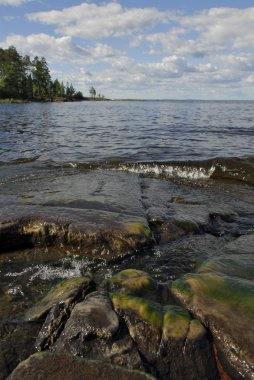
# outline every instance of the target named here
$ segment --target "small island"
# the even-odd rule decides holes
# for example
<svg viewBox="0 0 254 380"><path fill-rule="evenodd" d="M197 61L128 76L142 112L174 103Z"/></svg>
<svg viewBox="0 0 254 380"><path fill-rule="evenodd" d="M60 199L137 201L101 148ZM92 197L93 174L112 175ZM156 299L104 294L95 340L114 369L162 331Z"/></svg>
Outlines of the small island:
<svg viewBox="0 0 254 380"><path fill-rule="evenodd" d="M42 102L80 101L89 100L93 100L97 101L104 100L109 100L99 93L98 96L95 89L92 85L89 91L91 97L84 97L82 92L75 89L71 83L64 84L63 81L59 81L57 78L53 80L51 77L49 68L45 58L36 56L32 59L29 55L22 56L13 45L6 49L0 48L0 102L3 103Z"/></svg>

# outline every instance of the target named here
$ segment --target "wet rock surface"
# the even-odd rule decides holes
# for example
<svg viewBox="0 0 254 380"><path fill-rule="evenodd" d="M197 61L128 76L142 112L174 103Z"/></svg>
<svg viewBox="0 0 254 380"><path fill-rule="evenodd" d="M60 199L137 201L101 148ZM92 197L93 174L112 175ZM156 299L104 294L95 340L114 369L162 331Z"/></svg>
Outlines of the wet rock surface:
<svg viewBox="0 0 254 380"><path fill-rule="evenodd" d="M23 354L15 353L11 344L4 346L2 366L5 378L21 360L26 359L35 349L49 352L41 354L44 370L40 366L38 356L30 358L29 367L32 371L47 370L46 361L51 366L55 358L57 363L71 353L70 362L75 362L73 355L79 355L77 368L89 367L90 360L99 360L98 367L114 378L115 365L142 371L142 376L149 374L160 380L172 379L215 380L219 378L217 368L234 379L254 379L253 352L253 280L254 276L253 261L253 188L243 185L212 181L168 181L125 173L97 172L95 183L90 172L80 173L74 185L71 177L53 181L55 188L48 184L46 199L44 190L31 182L23 184L19 196L13 195L8 203L8 188L1 199L0 236L1 250L0 275L3 286L0 292L1 317L7 325L15 318L18 331L24 331L24 341L19 333L15 332ZM29 321L45 321L39 333L28 334L26 329L21 329L25 317ZM66 286L66 295L60 294L65 281L74 277L73 288ZM90 268L95 276L94 282L83 276ZM10 252L14 249L28 248L27 254ZM7 343L8 331L3 330L3 341ZM17 371L26 371L22 363ZM21 372L13 372L13 376L23 376ZM32 331L37 325L29 322ZM49 379L53 372L45 372Z"/></svg>
<svg viewBox="0 0 254 380"><path fill-rule="evenodd" d="M45 317L51 308L56 304L65 305L59 308L60 313L60 309L64 309L66 313L70 312L71 308L79 301L77 300L84 298L84 296L92 290L94 286L92 276L90 273L86 273L86 277L75 278L67 280L61 282L54 288L40 301L31 309L26 312L25 319L28 321L42 321Z"/></svg>
<svg viewBox="0 0 254 380"><path fill-rule="evenodd" d="M53 356L60 357L65 354L85 359L83 363L90 359L113 365L119 365L134 370L139 370L163 380L169 378L175 380L186 379L187 373L189 379L219 379L215 360L212 349L212 342L208 332L197 320L193 320L188 312L178 306L170 305L163 306L160 302L161 296L158 292L159 284L145 272L129 269L116 274L106 285L108 287L110 282L114 287L114 293L110 293L100 286L98 290L87 295L74 306L64 321L62 317L63 304L59 303L53 306L46 319L37 338L36 346L38 350L50 350ZM22 370L31 364L23 363L12 373L22 375ZM138 290L140 295L141 288L143 292L142 297L136 295ZM33 364L35 357L31 357ZM164 301L169 302L165 296Z"/></svg>

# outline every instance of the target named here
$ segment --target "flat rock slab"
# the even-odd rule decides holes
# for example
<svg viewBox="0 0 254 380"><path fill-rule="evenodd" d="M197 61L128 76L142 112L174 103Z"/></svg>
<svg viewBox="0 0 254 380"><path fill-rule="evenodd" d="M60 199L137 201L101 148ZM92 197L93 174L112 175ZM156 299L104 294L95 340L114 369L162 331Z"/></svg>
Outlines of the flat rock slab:
<svg viewBox="0 0 254 380"><path fill-rule="evenodd" d="M127 253L132 253L147 246L151 245L152 241L151 232L146 219L141 216L117 214L113 212L107 212L102 210L72 209L70 208L34 206L29 207L19 206L10 206L1 208L0 227L0 252L5 252L11 250L35 246L53 246L61 248L65 247L78 253L105 259L112 259Z"/></svg>
<svg viewBox="0 0 254 380"><path fill-rule="evenodd" d="M97 170L93 171L87 170L81 171L65 170L62 175L48 179L47 173L42 172L38 175L27 175L26 180L20 182L18 191L10 179L2 184L0 198L0 252L16 249L27 246L55 246L60 247L67 246L81 253L108 259L114 258L124 253L132 252L144 246L151 238L144 207L141 201L141 193L138 176L118 171ZM143 225L149 233L142 233L146 230L133 231L129 229L129 225Z"/></svg>
<svg viewBox="0 0 254 380"><path fill-rule="evenodd" d="M129 380L155 380L155 378L143 372L138 372L140 371L126 369L122 367L113 366L107 363L82 359L73 357L66 354L54 354L47 352L43 353L35 354L19 365L8 378L8 380L18 380L22 379L37 380L61 380L65 379L72 380L110 380L114 379Z"/></svg>

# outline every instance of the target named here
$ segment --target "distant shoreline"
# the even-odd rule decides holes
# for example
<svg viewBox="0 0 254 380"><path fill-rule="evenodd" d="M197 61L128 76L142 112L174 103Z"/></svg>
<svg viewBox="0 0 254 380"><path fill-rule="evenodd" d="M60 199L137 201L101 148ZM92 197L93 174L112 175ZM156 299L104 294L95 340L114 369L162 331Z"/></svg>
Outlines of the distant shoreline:
<svg viewBox="0 0 254 380"><path fill-rule="evenodd" d="M14 104L37 103L66 103L85 102L89 101L90 102L98 102L111 101L115 102L119 101L124 102L205 102L226 102L224 103L233 102L254 102L254 99L212 99L156 99L130 99L132 98L126 99L122 98L118 99L98 98L85 97L82 99L52 99L54 100L46 99L36 99L32 100L20 99L0 99L0 104Z"/></svg>
<svg viewBox="0 0 254 380"><path fill-rule="evenodd" d="M98 102L109 101L112 99L102 98L95 98L85 97L82 99L59 99L61 98L55 99L42 99L35 99L31 100L21 99L11 99L13 98L7 99L0 99L0 104L15 104L34 103L64 103L71 102L69 103L76 102L80 102L87 101Z"/></svg>

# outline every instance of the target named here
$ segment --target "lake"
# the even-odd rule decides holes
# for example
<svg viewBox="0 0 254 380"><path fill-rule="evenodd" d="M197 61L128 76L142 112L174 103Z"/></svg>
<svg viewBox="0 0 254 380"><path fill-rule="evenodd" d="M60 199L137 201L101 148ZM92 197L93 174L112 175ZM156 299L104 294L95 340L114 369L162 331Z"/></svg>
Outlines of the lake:
<svg viewBox="0 0 254 380"><path fill-rule="evenodd" d="M202 160L217 157L244 157L253 155L254 104L250 101L242 102L174 101L111 101L103 102L59 103L0 104L0 132L1 164L13 164L21 162L34 161L47 164L72 164L109 161L118 160L135 162L139 161Z"/></svg>

